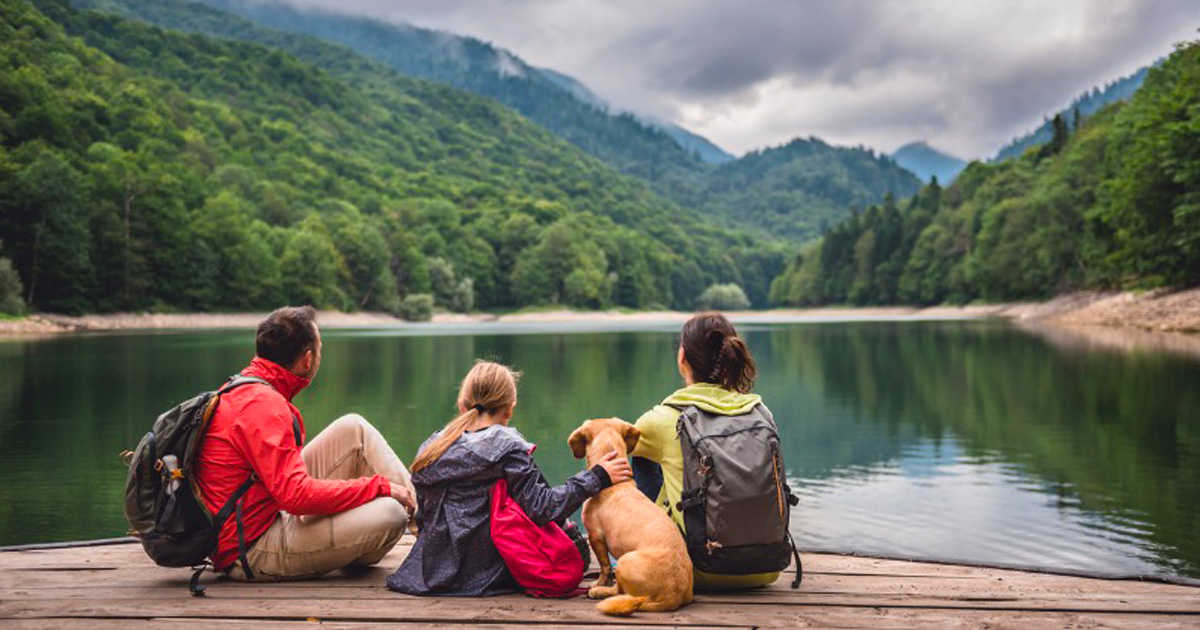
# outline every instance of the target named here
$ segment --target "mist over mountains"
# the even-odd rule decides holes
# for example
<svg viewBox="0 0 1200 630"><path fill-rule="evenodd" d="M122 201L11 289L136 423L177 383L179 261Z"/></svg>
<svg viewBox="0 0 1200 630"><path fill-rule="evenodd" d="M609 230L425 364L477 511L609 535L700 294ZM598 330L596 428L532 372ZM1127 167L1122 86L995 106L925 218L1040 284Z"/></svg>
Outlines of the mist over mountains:
<svg viewBox="0 0 1200 630"><path fill-rule="evenodd" d="M859 149L835 147L822 142L804 143L812 149L801 154L778 147L754 153L777 156L765 162L778 169L789 159L797 162L775 173L789 172L788 176L745 177L735 160L713 165L700 158L701 151L688 152L668 134L629 113L612 114L584 84L559 73L534 68L509 53L469 37L318 12L300 11L283 5L209 0L198 3L169 0L149 4L145 0L74 0L78 6L110 10L167 27L278 46L328 68L328 59L315 59L303 46L306 36L349 48L407 74L436 81L497 100L618 170L646 182L661 195L727 228L752 231L767 241L815 238L823 226L848 215L853 209L879 201L888 192L904 197L919 188L919 181L887 157ZM718 161L722 159L718 149L705 150ZM250 30L240 20L249 20L258 27ZM703 140L692 140L703 149Z"/></svg>
<svg viewBox="0 0 1200 630"><path fill-rule="evenodd" d="M924 182L929 183L935 176L942 185L950 183L966 167L966 161L935 149L924 142L920 141L907 144L892 153L891 157L900 165L916 174Z"/></svg>
<svg viewBox="0 0 1200 630"><path fill-rule="evenodd" d="M1132 74L1113 81L1101 87L1095 87L1073 99L1071 103L1062 109L1047 115L1039 127L1013 140L999 149L991 161L1000 161L1016 157L1033 147L1050 141L1053 134L1052 120L1056 114L1073 126L1077 125L1077 117L1086 117L1094 114L1108 104L1127 100L1133 96L1142 85L1149 70L1162 63L1161 59L1152 64L1142 68Z"/></svg>
<svg viewBox="0 0 1200 630"><path fill-rule="evenodd" d="M668 126L652 125L630 113L612 111L583 84L563 74L536 68L509 52L475 38L404 25L395 25L318 10L298 10L284 3L225 0L199 0L206 5L242 16L268 28L310 35L348 47L364 55L387 64L405 74L440 82L494 99L626 173L656 182L665 190L676 184L672 182L703 165L701 158L666 131ZM701 145L711 154L710 143Z"/></svg>
<svg viewBox="0 0 1200 630"><path fill-rule="evenodd" d="M886 216L888 229L899 225L891 214L933 177L947 185L963 167L962 160L915 142L889 156L866 147L837 147L817 137L798 138L734 158L703 138L671 124L612 109L583 83L470 37L272 5L216 0L0 0L5 11L9 67L0 83L0 257L12 259L31 307L71 312L157 308L201 310L265 308L285 298L341 309L369 308L401 313L409 297L430 296L430 304L453 310L563 304L584 308L691 308L699 294L715 284L737 283L756 307L769 306L770 288L786 269L801 270L795 251L864 216ZM1087 108L1136 89L1131 79L1087 95ZM1053 137L1027 164L1035 169L1066 140ZM884 302L890 296L873 280L858 287ZM241 267L264 256L275 262L261 271ZM307 259L288 253L297 246L320 252Z"/></svg>

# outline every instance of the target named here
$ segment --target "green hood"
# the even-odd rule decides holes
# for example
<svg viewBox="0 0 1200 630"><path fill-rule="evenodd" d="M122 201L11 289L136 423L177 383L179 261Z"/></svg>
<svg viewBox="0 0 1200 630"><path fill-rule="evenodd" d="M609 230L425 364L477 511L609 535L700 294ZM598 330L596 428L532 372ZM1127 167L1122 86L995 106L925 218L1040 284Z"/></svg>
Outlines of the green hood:
<svg viewBox="0 0 1200 630"><path fill-rule="evenodd" d="M722 415L741 415L747 413L755 406L761 403L761 397L755 394L742 394L724 389L717 385L708 383L699 383L679 389L664 400L662 404L678 407L695 406L706 412Z"/></svg>

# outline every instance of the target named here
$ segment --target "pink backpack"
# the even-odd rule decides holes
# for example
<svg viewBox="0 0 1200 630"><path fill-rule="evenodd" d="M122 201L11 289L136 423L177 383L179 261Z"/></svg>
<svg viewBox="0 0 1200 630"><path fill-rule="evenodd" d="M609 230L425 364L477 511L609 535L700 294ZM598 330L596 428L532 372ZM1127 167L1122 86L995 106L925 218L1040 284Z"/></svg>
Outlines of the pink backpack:
<svg viewBox="0 0 1200 630"><path fill-rule="evenodd" d="M580 551L560 527L554 522L538 527L508 493L506 480L500 479L491 488L491 536L494 544L510 572L527 594L536 597L566 598L578 596L584 589L579 587L585 568Z"/></svg>

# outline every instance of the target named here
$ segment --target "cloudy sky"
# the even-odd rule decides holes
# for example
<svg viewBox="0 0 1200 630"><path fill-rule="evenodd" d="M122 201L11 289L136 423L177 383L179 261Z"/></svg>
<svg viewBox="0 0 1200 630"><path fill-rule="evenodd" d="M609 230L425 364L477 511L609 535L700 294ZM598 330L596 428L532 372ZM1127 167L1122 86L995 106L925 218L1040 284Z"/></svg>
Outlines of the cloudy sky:
<svg viewBox="0 0 1200 630"><path fill-rule="evenodd" d="M1045 114L1066 105L1079 92L1128 74L1171 51L1175 42L1200 38L1200 0L376 0L287 0L301 7L318 7L470 35L512 51L532 65L552 68L576 77L615 106L665 118L705 136L735 154L814 134L836 144L864 144L887 152L918 138L963 157L986 157L1011 138L1039 124Z"/></svg>

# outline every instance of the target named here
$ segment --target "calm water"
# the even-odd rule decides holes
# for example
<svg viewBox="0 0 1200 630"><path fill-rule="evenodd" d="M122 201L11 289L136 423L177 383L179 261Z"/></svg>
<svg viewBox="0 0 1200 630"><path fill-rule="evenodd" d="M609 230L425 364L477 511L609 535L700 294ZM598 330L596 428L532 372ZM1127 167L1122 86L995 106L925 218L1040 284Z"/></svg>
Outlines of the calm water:
<svg viewBox="0 0 1200 630"><path fill-rule="evenodd" d="M741 325L760 366L759 391L780 421L790 478L802 497L792 527L802 548L1105 572L1200 576L1200 360L1164 354L1062 349L1005 324L986 322L875 322ZM253 354L250 333L113 334L0 344L0 545L107 537L125 534L121 503L124 470L116 453L135 444L158 412L239 370ZM450 417L457 383L476 356L502 360L524 370L515 425L541 447L536 458L555 483L579 469L564 441L583 418L614 415L632 420L675 388L675 325L616 326L488 326L327 332L324 366L315 385L296 399L313 434L342 412L357 411L376 424L407 462L423 439Z"/></svg>

